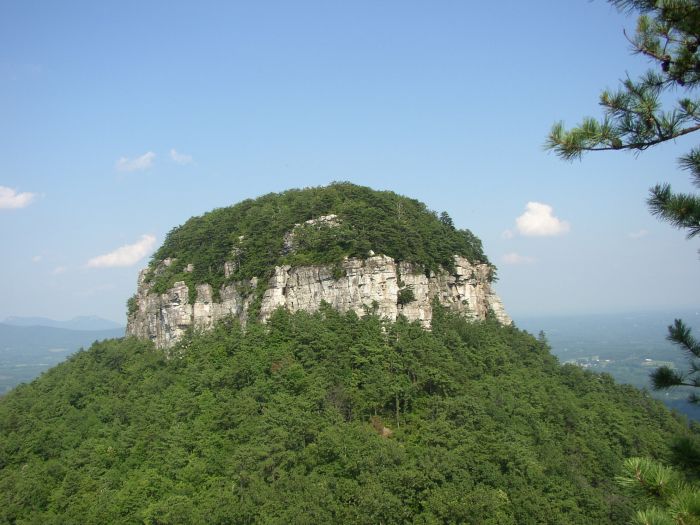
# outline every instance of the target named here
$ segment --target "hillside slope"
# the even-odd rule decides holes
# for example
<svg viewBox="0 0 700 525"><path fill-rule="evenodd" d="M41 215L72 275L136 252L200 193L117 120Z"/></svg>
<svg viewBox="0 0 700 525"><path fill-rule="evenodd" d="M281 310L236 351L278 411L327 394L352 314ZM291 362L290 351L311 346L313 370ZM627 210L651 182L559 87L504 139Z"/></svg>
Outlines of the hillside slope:
<svg viewBox="0 0 700 525"><path fill-rule="evenodd" d="M0 400L0 523L456 523L501 524L624 523L634 503L614 481L623 458L635 455L663 457L671 437L687 433L686 426L659 403L633 388L615 385L610 377L559 365L542 342L515 328L492 321L470 322L438 307L431 332L401 320L394 324L325 308L316 313L277 311L266 325L250 322L244 331L236 322L218 323L212 331L188 337L173 348L169 360L149 342L130 339L100 342Z"/></svg>

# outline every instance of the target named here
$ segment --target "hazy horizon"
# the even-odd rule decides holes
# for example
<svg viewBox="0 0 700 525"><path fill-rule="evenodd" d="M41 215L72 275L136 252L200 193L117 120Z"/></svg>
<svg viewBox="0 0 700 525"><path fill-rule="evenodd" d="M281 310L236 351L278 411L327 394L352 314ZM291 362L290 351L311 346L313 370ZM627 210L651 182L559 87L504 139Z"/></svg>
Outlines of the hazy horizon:
<svg viewBox="0 0 700 525"><path fill-rule="evenodd" d="M538 320L559 319L587 319L626 316L655 316L669 324L676 318L687 320L696 319L700 323L700 307L680 307L671 309L648 309L590 312L556 312L532 314L528 312L522 313L509 313L518 327L523 322L531 323ZM54 317L36 316L32 315L22 316L9 315L0 319L0 324L13 324L17 326L33 326L24 324L14 324L16 320L39 319L60 323L66 323L82 319L92 319L101 320L119 324L120 327L126 327L126 319L112 319L92 314L87 313L68 317L62 316ZM661 338L665 337L665 333L661 333ZM47 326L38 323L37 326Z"/></svg>

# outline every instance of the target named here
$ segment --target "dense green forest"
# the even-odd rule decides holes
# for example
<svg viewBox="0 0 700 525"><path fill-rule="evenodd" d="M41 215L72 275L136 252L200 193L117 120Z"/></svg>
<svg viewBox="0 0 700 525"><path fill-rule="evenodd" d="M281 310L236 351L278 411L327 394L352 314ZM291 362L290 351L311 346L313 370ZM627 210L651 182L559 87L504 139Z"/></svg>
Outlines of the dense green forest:
<svg viewBox="0 0 700 525"><path fill-rule="evenodd" d="M207 333L189 333L169 350L157 350L150 341L126 339L97 342L28 384L19 386L0 400L0 523L292 524L297 523L466 523L491 525L623 523L646 502L614 481L628 456L670 460L673 439L696 434L686 423L640 390L615 384L611 377L559 364L544 340L490 318L473 323L434 303L431 331L402 318L391 324L372 314L339 313L324 304L317 313L277 311L265 325L252 318L244 327L229 318ZM489 265L478 240L470 231L456 229L447 213L437 214L415 200L346 183L271 194L199 216L172 230L152 259L148 276L156 293L183 279L189 286L208 281L216 290L228 280L267 277L276 265L339 264L345 256L366 257L373 252L413 263L424 272L452 268L455 253ZM168 266L160 264L166 257L176 261Z"/></svg>
<svg viewBox="0 0 700 525"><path fill-rule="evenodd" d="M249 323L244 330L234 321L219 323L212 332L190 335L167 354L137 339L106 340L78 353L28 385L22 385L0 400L0 523L243 523L362 523L585 524L624 523L642 504L614 481L626 456L644 456L666 459L671 438L691 433L686 424L649 396L631 387L616 385L610 377L559 364L543 340L493 321L469 322L437 306L431 332L401 320L391 325L371 315L362 318L325 308L315 314L278 311L267 324Z"/></svg>
<svg viewBox="0 0 700 525"><path fill-rule="evenodd" d="M420 202L389 191L378 191L348 183L335 183L328 186L285 191L243 201L231 207L221 208L191 219L170 231L162 246L152 255L150 279L154 281L154 291L163 292L176 281L185 281L194 294L194 284L210 283L216 292L225 281L224 262L233 261L237 265L229 280L234 281L253 277L268 278L276 265L338 264L346 256L366 258L370 251L413 263L427 271L454 267L453 255L460 254L475 262L488 262L479 239L468 230L456 229L449 215L444 212L439 216ZM328 215L337 215L338 224L334 226L306 225L306 221ZM285 250L285 234L293 231L294 235L293 250ZM174 264L156 273L159 263L166 258L176 259ZM193 264L193 273L184 271L189 264Z"/></svg>

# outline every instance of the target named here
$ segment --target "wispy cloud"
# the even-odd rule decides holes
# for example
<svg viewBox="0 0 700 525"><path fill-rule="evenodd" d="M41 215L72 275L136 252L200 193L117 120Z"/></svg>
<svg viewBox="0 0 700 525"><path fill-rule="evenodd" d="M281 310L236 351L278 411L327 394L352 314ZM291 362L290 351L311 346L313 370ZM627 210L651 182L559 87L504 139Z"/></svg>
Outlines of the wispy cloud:
<svg viewBox="0 0 700 525"><path fill-rule="evenodd" d="M644 237L648 235L650 233L645 229L641 229L641 230L634 232L628 233L628 237L632 239L639 239Z"/></svg>
<svg viewBox="0 0 700 525"><path fill-rule="evenodd" d="M115 165L116 170L124 172L143 171L151 168L155 160L156 154L150 151L142 155L134 158L122 157L118 159Z"/></svg>
<svg viewBox="0 0 700 525"><path fill-rule="evenodd" d="M516 219L516 226L519 233L525 236L554 236L566 233L571 229L569 223L554 216L552 206L543 203L535 202L528 202L526 206L526 211Z"/></svg>
<svg viewBox="0 0 700 525"><path fill-rule="evenodd" d="M506 239L512 239L515 235L513 231L509 229L507 229L503 231L501 235L501 238Z"/></svg>
<svg viewBox="0 0 700 525"><path fill-rule="evenodd" d="M31 259L33 263L38 263L42 260L42 256L40 255L36 255L31 258Z"/></svg>
<svg viewBox="0 0 700 525"><path fill-rule="evenodd" d="M519 253L512 252L505 254L502 258L502 263L513 265L530 264L535 262L535 259L533 257L517 254Z"/></svg>
<svg viewBox="0 0 700 525"><path fill-rule="evenodd" d="M33 201L36 196L34 193L26 192L19 193L15 190L8 187L0 186L0 209L17 209L26 207Z"/></svg>
<svg viewBox="0 0 700 525"><path fill-rule="evenodd" d="M87 262L87 267L94 268L121 267L132 266L147 255L154 245L156 238L152 235L144 234L139 241L133 244L122 246L111 252L94 257Z"/></svg>
<svg viewBox="0 0 700 525"><path fill-rule="evenodd" d="M52 275L59 275L65 273L67 269L65 266L56 266L51 272Z"/></svg>
<svg viewBox="0 0 700 525"><path fill-rule="evenodd" d="M193 157L190 155L178 152L174 148L170 150L170 156L173 161L179 164L184 165L189 164L193 161Z"/></svg>

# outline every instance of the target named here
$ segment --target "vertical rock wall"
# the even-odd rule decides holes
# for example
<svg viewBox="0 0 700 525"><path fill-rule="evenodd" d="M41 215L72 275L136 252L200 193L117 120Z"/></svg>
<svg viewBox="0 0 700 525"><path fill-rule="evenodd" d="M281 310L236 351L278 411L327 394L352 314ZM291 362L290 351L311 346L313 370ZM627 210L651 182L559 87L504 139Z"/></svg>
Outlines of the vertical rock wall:
<svg viewBox="0 0 700 525"><path fill-rule="evenodd" d="M376 255L366 259L348 258L341 265L341 271L328 266L276 267L274 274L267 283L260 283L257 279L225 285L220 291L220 301L214 302L212 286L205 284L197 285L195 304L189 304L189 291L184 282L178 282L164 294L151 293L150 284L145 281L146 270L141 271L136 298L137 309L128 317L127 335L154 340L158 347L167 348L176 343L190 327L207 330L218 320L231 315L245 323L258 286L265 286L260 309L260 318L266 321L277 308L283 307L293 311L303 310L316 311L324 301L340 311L353 311L360 315L373 310L380 316L393 321L401 314L411 321L418 320L428 328L432 318L432 303L435 298L443 305L474 319L484 319L490 310L503 325L512 323L498 297L492 290L488 278L490 268L485 264L471 264L466 258L455 256L455 272L440 271L429 276L407 263L398 263L388 256ZM401 290L411 290L414 299L400 301Z"/></svg>

